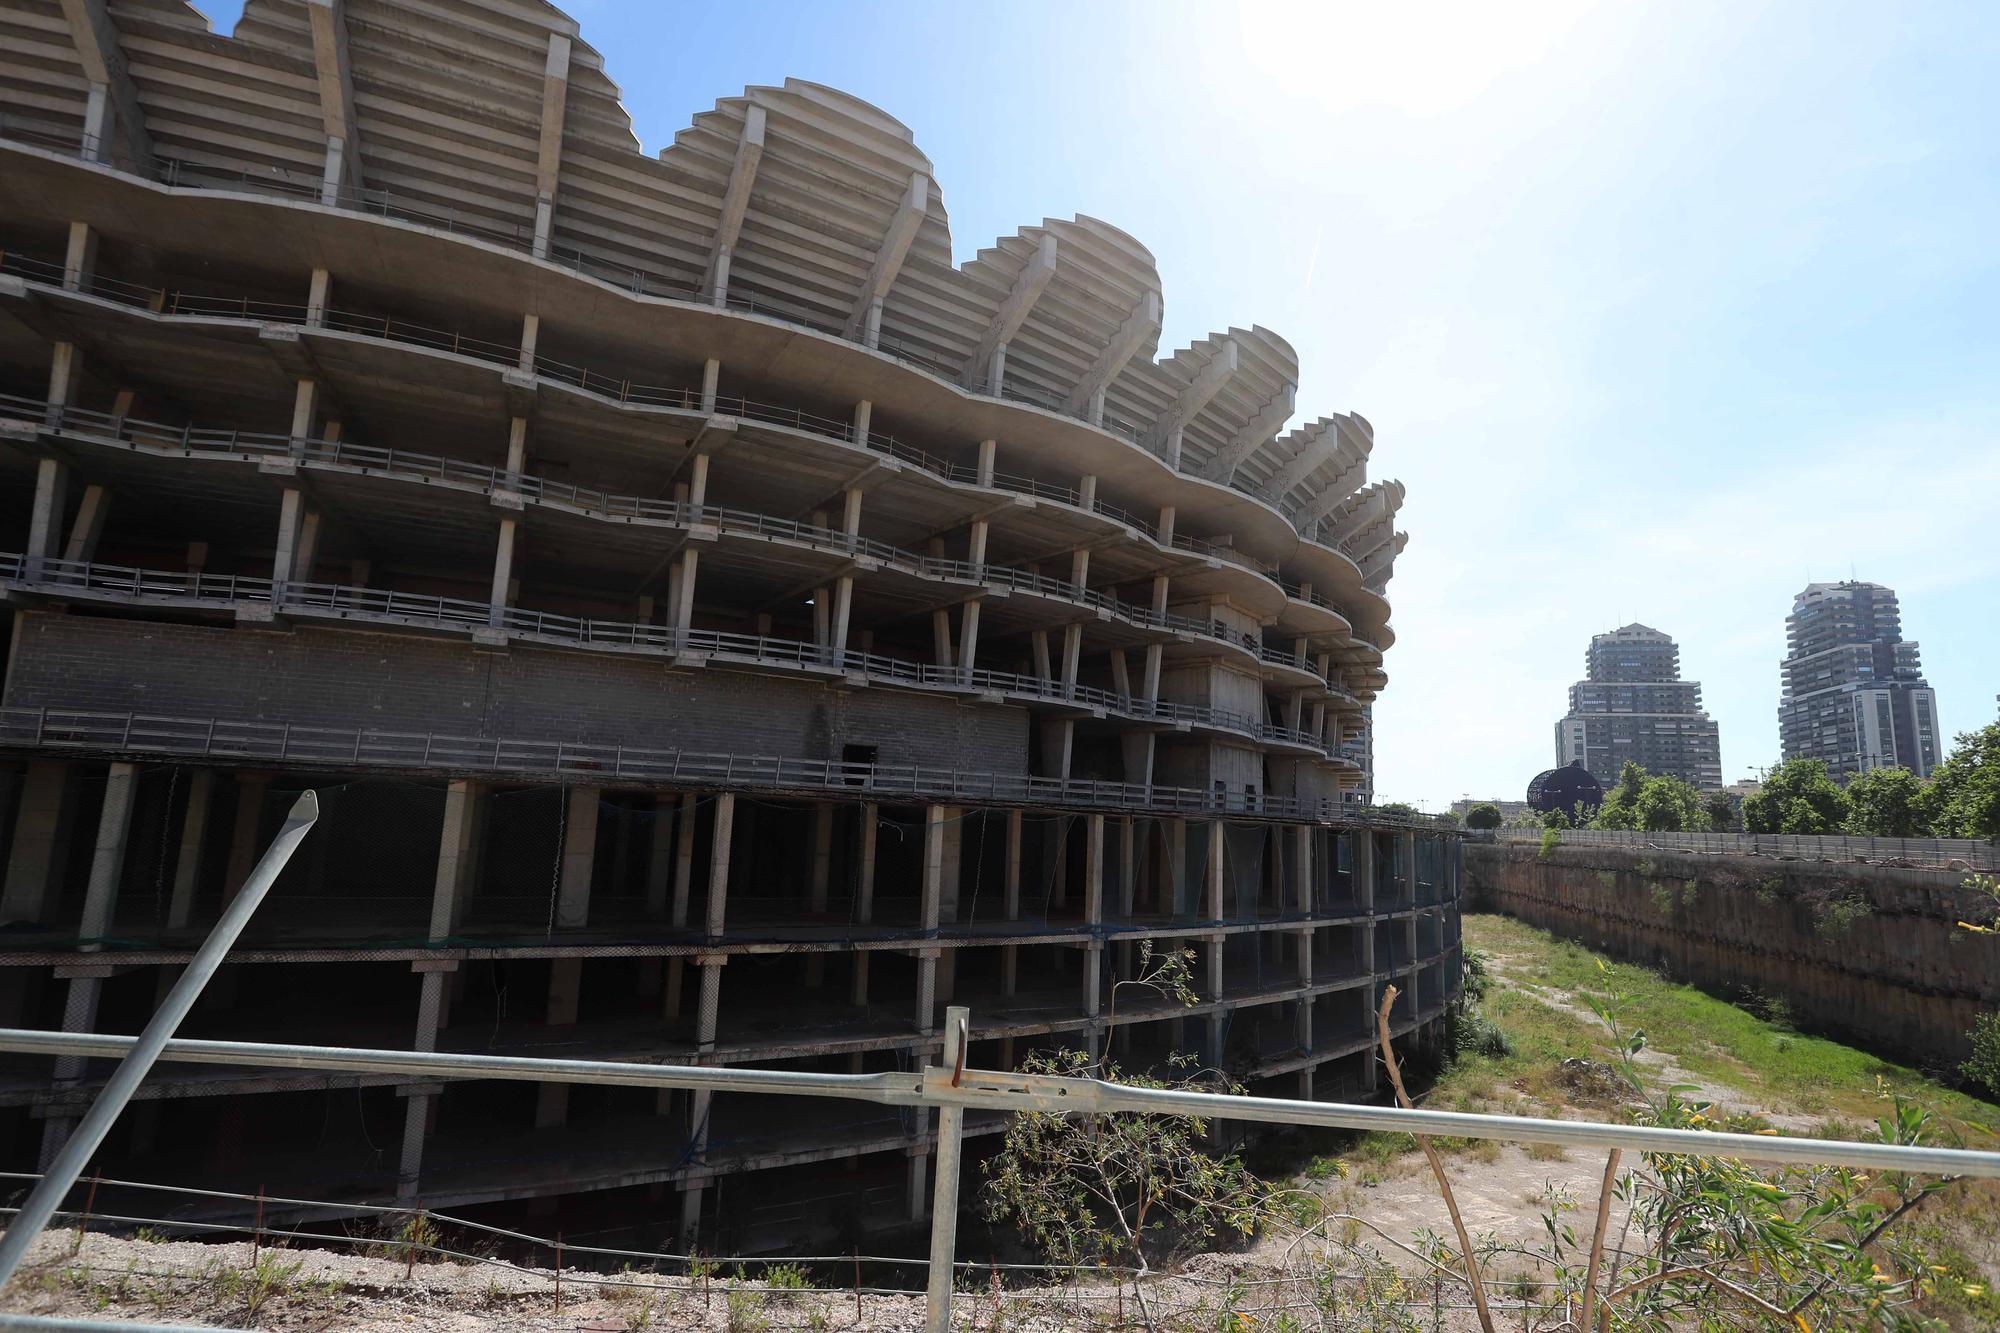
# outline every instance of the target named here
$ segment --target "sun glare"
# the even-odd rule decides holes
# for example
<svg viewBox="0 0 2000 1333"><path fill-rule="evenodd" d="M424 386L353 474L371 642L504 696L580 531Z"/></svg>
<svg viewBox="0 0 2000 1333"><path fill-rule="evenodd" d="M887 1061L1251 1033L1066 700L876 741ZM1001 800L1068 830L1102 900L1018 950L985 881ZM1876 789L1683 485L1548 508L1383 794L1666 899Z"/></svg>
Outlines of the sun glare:
<svg viewBox="0 0 2000 1333"><path fill-rule="evenodd" d="M1414 116L1441 115L1464 107L1500 78L1538 62L1561 45L1591 5L1577 0L1503 6L1469 0L1407 5L1325 3L1320 0L1242 0L1236 11L1244 55L1250 66L1287 93L1332 106L1380 105Z"/></svg>

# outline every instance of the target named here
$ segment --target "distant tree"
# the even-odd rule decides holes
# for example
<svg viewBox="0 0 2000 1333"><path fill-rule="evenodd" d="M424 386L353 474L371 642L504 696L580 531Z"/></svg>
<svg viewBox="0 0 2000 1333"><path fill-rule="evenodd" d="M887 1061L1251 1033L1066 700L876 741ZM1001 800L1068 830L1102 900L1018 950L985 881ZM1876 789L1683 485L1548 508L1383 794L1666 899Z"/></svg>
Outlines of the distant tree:
<svg viewBox="0 0 2000 1333"><path fill-rule="evenodd" d="M1381 813L1403 815L1415 815L1419 813L1413 806L1403 802L1392 802L1375 806L1376 810Z"/></svg>
<svg viewBox="0 0 2000 1333"><path fill-rule="evenodd" d="M1589 826L1597 829L1618 830L1634 830L1639 828L1637 809L1640 792L1649 777L1646 770L1636 762L1628 761L1621 768L1619 779L1606 794Z"/></svg>
<svg viewBox="0 0 2000 1333"><path fill-rule="evenodd" d="M1496 804L1488 802L1472 806L1467 812L1464 819L1465 826L1472 829L1487 830L1500 828L1502 821L1502 813Z"/></svg>
<svg viewBox="0 0 2000 1333"><path fill-rule="evenodd" d="M1934 836L2000 841L2000 722L1957 736L1954 752L1933 773L1931 783L1922 796L1922 810Z"/></svg>
<svg viewBox="0 0 2000 1333"><path fill-rule="evenodd" d="M1825 761L1809 759L1787 760L1770 771L1758 792L1743 801L1743 820L1747 832L1781 834L1830 834L1840 832L1848 821L1848 796L1829 778Z"/></svg>
<svg viewBox="0 0 2000 1333"><path fill-rule="evenodd" d="M1703 800L1710 829L1717 832L1729 831L1734 828L1736 817L1735 805L1727 793L1718 791L1708 793Z"/></svg>
<svg viewBox="0 0 2000 1333"><path fill-rule="evenodd" d="M1672 776L1660 775L1645 779L1633 808L1634 825L1639 829L1652 832L1702 832L1709 827L1708 816L1700 793L1692 785Z"/></svg>
<svg viewBox="0 0 2000 1333"><path fill-rule="evenodd" d="M1448 810L1439 813L1433 817L1439 824L1448 827L1457 827L1460 823L1460 819L1457 813Z"/></svg>
<svg viewBox="0 0 2000 1333"><path fill-rule="evenodd" d="M1883 767L1866 772L1852 778L1845 789L1850 808L1844 831L1857 836L1909 838L1928 836L1931 829L1924 809L1925 787L1909 770L1899 767Z"/></svg>
<svg viewBox="0 0 2000 1333"><path fill-rule="evenodd" d="M1541 826L1546 830L1564 830L1573 827L1572 820L1559 809L1546 811L1541 817Z"/></svg>

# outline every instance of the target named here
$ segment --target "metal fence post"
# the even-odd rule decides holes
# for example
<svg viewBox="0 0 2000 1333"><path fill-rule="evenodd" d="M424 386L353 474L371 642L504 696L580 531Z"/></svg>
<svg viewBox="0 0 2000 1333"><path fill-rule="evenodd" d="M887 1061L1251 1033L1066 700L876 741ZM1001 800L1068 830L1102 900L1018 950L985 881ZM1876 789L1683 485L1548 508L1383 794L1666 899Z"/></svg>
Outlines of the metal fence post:
<svg viewBox="0 0 2000 1333"><path fill-rule="evenodd" d="M956 1226L964 1108L950 1104L940 1109L927 1294L927 1333L949 1333L954 1273ZM965 1065L970 1010L964 1006L949 1006L946 1012L943 1067L952 1071L955 1087Z"/></svg>
<svg viewBox="0 0 2000 1333"><path fill-rule="evenodd" d="M207 984L319 814L316 794L308 789L294 804L284 825L151 1019L0 1239L0 1288L12 1277L109 1130Z"/></svg>

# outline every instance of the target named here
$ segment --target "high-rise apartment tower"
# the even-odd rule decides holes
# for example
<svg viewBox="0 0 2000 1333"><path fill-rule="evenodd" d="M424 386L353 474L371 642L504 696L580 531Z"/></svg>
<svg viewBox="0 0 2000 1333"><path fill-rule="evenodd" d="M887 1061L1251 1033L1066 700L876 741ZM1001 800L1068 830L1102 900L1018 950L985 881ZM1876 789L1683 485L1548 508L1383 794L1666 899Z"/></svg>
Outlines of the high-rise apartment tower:
<svg viewBox="0 0 2000 1333"><path fill-rule="evenodd" d="M1569 687L1569 712L1556 726L1557 766L1579 761L1608 788L1627 761L1635 761L1652 774L1670 775L1706 790L1721 787L1718 724L1702 710L1700 683L1680 680L1678 647L1673 639L1660 631L1636 623L1593 637L1586 655L1587 678Z"/></svg>
<svg viewBox="0 0 2000 1333"><path fill-rule="evenodd" d="M1783 758L1821 758L1836 777L1897 765L1926 778L1940 759L1935 695L1922 676L1918 643L1903 640L1895 591L1873 582L1812 583L1796 597L1787 622L1788 655L1781 665L1780 735Z"/></svg>

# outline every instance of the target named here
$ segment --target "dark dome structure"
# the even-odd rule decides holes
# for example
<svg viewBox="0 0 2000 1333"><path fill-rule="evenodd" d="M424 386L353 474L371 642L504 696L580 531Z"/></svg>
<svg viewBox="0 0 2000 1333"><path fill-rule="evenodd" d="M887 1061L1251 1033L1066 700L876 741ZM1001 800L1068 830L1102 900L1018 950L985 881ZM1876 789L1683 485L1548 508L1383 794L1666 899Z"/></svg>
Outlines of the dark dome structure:
<svg viewBox="0 0 2000 1333"><path fill-rule="evenodd" d="M1604 794L1601 784L1579 761L1566 766L1545 771L1536 776L1528 786L1526 797L1528 805L1540 812L1560 811L1568 815L1580 805L1593 809L1603 804Z"/></svg>

